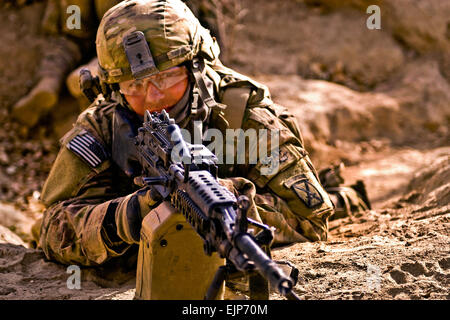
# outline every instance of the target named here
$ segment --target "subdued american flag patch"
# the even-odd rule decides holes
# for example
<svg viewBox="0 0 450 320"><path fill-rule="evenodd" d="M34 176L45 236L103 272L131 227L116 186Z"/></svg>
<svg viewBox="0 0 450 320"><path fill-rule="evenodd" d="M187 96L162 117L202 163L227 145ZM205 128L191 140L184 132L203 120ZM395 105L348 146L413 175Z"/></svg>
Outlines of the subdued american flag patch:
<svg viewBox="0 0 450 320"><path fill-rule="evenodd" d="M70 140L67 144L67 148L73 152L77 155L89 165L94 168L98 166L105 161L108 157L107 153L101 143L96 140L91 134L84 130Z"/></svg>

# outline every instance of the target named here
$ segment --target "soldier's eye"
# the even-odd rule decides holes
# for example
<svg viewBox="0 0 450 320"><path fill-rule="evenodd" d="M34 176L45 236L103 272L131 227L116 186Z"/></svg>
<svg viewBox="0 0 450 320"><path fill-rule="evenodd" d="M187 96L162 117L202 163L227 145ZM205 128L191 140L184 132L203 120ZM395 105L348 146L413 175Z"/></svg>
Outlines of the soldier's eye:
<svg viewBox="0 0 450 320"><path fill-rule="evenodd" d="M137 80L133 82L130 86L131 89L135 89L137 90L142 89L144 85L142 80Z"/></svg>

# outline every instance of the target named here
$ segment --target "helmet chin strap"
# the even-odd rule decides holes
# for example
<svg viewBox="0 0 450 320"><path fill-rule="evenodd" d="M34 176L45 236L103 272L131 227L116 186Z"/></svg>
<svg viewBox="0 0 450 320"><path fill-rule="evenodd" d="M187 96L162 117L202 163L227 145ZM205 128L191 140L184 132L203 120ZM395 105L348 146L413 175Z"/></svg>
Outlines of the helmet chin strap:
<svg viewBox="0 0 450 320"><path fill-rule="evenodd" d="M205 62L202 57L196 56L192 61L190 68L193 77L194 87L192 91L191 118L193 125L194 135L196 130L200 137L202 137L203 125L210 115L212 110L223 110L225 106L217 102L214 98L213 89L208 89L207 83L211 82L206 76Z"/></svg>
<svg viewBox="0 0 450 320"><path fill-rule="evenodd" d="M205 80L205 63L203 58L196 56L192 61L191 69L194 79L202 104L206 105L207 109L213 109L218 107L218 103L215 100L213 96L208 89ZM194 112L198 112L197 110Z"/></svg>
<svg viewBox="0 0 450 320"><path fill-rule="evenodd" d="M120 91L121 90L114 90L111 95L112 100L116 101L117 102L123 106L124 106L132 110L131 106L130 106L125 97Z"/></svg>

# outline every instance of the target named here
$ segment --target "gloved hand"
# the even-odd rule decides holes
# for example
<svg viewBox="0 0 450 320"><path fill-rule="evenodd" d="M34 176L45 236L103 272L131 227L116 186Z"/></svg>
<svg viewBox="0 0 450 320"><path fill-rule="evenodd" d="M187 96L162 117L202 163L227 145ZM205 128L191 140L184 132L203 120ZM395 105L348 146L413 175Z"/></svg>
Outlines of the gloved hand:
<svg viewBox="0 0 450 320"><path fill-rule="evenodd" d="M141 226L142 222L145 217L153 208L157 207L162 200L158 193L147 187L145 187L133 193L124 197L118 199L116 208L114 211L114 220L117 234L119 238L129 244L139 243Z"/></svg>

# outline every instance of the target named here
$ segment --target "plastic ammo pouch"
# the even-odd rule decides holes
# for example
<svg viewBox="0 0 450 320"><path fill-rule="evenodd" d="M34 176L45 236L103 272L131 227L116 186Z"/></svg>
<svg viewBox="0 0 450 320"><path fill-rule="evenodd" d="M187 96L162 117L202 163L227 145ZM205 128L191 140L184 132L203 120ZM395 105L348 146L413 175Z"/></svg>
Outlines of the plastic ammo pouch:
<svg viewBox="0 0 450 320"><path fill-rule="evenodd" d="M169 203L164 202L145 217L142 224L140 245L137 265L136 288L135 299L150 300L198 300L203 299L211 283L218 268L225 264L225 259L221 259L215 252L210 257L203 252L203 241L181 214L177 212ZM218 298L223 300L224 287L223 285Z"/></svg>

